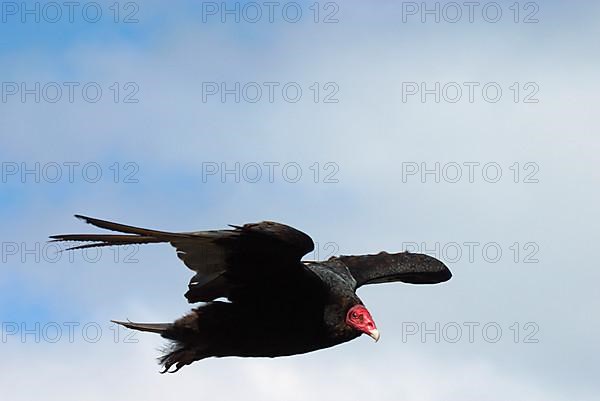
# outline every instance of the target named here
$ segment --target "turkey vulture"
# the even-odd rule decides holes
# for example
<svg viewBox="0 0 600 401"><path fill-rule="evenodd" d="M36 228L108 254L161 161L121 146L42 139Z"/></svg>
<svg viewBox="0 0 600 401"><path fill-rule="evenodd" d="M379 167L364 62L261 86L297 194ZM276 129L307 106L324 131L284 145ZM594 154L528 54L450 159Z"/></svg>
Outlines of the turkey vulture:
<svg viewBox="0 0 600 401"><path fill-rule="evenodd" d="M186 266L196 273L191 279L185 296L189 303L204 303L173 323L141 323L113 321L130 329L157 333L171 342L171 346L159 360L167 373L174 364L174 372L195 361L210 357L238 356L243 357L275 357L304 353L344 343L366 333L376 341L380 338L374 320L355 292L361 285L397 281L414 284L435 284L451 279L451 272L442 262L430 256L405 252L393 254L383 252L373 255L331 257L327 261L303 262L302 257L314 249L313 241L305 233L283 224L268 221L240 226L229 226L233 229L174 233L134 227L83 216L75 216L99 228L115 231L124 234L75 234L50 236L55 241L78 241L90 243L69 248L78 249L119 245L157 243L170 243Z"/></svg>

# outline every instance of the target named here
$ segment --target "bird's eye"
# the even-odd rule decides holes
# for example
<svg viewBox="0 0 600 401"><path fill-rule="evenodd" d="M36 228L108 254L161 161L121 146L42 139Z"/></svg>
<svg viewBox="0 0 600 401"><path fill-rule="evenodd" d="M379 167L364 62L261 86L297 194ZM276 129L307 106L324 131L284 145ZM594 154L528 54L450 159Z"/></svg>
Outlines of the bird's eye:
<svg viewBox="0 0 600 401"><path fill-rule="evenodd" d="M358 316L359 315L355 312L353 312L352 315L353 318L357 318Z"/></svg>

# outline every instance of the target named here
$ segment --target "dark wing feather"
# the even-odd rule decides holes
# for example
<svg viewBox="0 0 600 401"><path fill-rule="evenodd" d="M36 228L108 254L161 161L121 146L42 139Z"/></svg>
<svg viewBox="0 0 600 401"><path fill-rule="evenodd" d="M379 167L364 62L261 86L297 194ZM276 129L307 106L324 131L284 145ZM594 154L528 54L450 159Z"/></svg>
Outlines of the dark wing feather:
<svg viewBox="0 0 600 401"><path fill-rule="evenodd" d="M208 302L220 297L227 297L233 301L251 298L263 293L288 291L293 288L309 282L313 285L317 282L313 273L300 262L303 256L314 249L314 244L309 236L291 227L273 222L265 222L235 226L233 230L221 230L175 233L145 229L77 215L88 223L101 228L122 232L127 235L87 234L73 234L57 235L50 237L55 241L78 241L91 243L74 247L68 249L77 249L91 247L168 242L176 248L178 256L188 268L196 272L189 284L189 290L185 295L189 302Z"/></svg>
<svg viewBox="0 0 600 401"><path fill-rule="evenodd" d="M347 266L350 272L357 281L357 288L363 285L369 284L399 281L414 284L433 284L443 282L449 280L452 275L450 271L442 262L435 258L427 255L406 252L393 254L382 252L375 255L347 256L342 256L335 258Z"/></svg>
<svg viewBox="0 0 600 401"><path fill-rule="evenodd" d="M289 226L273 222L250 223L232 230L211 231L191 233L193 237L177 239L171 241L179 256L189 268L197 272L190 282L189 290L185 295L190 302L210 301L224 296L233 301L247 300L259 296L266 292L272 294L286 290L307 280L314 280L314 274L299 261L303 256L314 249L313 241L309 236Z"/></svg>

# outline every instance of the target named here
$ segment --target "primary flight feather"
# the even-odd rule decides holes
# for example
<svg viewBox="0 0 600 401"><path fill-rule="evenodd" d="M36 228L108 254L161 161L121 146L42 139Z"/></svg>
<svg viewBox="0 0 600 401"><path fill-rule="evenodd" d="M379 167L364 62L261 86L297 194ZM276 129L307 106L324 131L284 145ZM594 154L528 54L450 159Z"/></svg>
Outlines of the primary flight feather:
<svg viewBox="0 0 600 401"><path fill-rule="evenodd" d="M405 252L393 254L383 252L373 255L331 257L328 261L302 262L302 257L314 249L313 241L307 234L286 225L269 221L230 227L232 229L176 233L145 229L83 216L75 215L89 224L124 234L70 234L50 236L55 241L71 241L90 242L69 249L152 243L169 243L176 248L178 256L195 274L190 281L185 296L190 303L205 303L173 323L154 323L114 322L131 329L157 333L172 342L172 346L160 359L165 373L174 365L174 372L195 361L211 357L239 356L244 357L273 357L299 354L333 346L366 334L378 341L379 333L371 315L354 291L359 287L367 284L400 281L413 284L435 284L451 279L451 272L442 262L430 256ZM225 297L229 302L216 300Z"/></svg>

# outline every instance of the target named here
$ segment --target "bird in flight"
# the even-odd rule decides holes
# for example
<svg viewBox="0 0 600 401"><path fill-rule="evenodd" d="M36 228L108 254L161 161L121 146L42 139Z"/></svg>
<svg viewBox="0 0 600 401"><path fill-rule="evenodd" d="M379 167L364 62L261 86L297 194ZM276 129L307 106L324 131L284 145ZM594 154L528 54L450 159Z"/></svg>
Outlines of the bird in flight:
<svg viewBox="0 0 600 401"><path fill-rule="evenodd" d="M153 243L170 243L186 266L194 272L185 295L189 303L204 303L173 323L141 323L113 321L130 329L157 333L170 341L170 346L159 360L164 372L175 372L192 362L211 357L275 357L306 353L346 342L365 334L377 341L380 335L372 316L355 292L362 285L398 281L414 284L434 284L449 280L452 274L442 262L428 255L404 252L392 254L384 252L370 255L332 257L325 261L306 262L301 259L315 248L309 235L286 225L270 221L234 226L230 229L192 232L169 232L147 229L76 215L89 224L122 234L66 234L50 236L55 241L69 241L90 242L70 249Z"/></svg>

